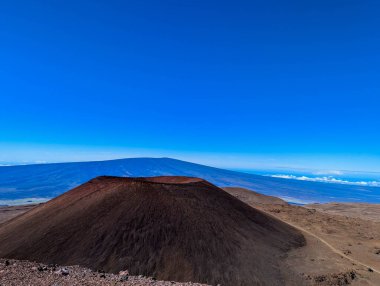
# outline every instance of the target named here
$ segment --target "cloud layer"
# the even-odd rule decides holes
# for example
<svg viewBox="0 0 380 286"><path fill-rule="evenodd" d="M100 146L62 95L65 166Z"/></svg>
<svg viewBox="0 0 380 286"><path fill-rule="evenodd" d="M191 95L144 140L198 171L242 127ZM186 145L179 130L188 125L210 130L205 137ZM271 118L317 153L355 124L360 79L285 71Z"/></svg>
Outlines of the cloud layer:
<svg viewBox="0 0 380 286"><path fill-rule="evenodd" d="M367 186L376 187L380 187L380 182L378 181L351 181L339 179L335 178L331 176L325 177L327 176L321 177L311 177L303 176L285 175L280 174L276 175L268 175L271 177L275 178L290 179L304 181L310 181L317 182L330 183L341 184L352 185Z"/></svg>

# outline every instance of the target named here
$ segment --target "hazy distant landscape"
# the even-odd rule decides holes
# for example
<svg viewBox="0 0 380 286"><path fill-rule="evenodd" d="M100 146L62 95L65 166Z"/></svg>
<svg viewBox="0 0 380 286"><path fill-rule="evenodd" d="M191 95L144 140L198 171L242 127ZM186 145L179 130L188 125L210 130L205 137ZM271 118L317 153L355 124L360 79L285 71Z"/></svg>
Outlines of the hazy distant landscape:
<svg viewBox="0 0 380 286"><path fill-rule="evenodd" d="M248 188L264 194L277 196L289 202L302 204L313 203L340 202L349 202L380 203L380 188L362 185L354 185L333 183L315 182L304 180L277 178L225 170L168 158L133 158L107 161L30 165L16 166L8 166L0 167L0 204L4 205L21 204L46 200L61 194L97 176L104 175L132 177L170 175L200 177L220 187L231 186Z"/></svg>

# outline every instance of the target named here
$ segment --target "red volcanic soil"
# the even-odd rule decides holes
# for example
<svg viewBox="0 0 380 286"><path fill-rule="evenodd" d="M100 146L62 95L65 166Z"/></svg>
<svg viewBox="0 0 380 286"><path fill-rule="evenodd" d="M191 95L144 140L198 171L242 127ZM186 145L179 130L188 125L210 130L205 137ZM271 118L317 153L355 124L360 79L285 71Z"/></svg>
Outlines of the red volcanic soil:
<svg viewBox="0 0 380 286"><path fill-rule="evenodd" d="M281 259L288 250L304 245L304 239L301 233L286 224L247 205L209 182L197 178L177 177L130 178L98 177L1 225L0 230L0 257L32 260L63 265L79 265L114 273L127 269L133 275L141 274L163 280L190 281L211 284L234 285L282 285L282 278L280 268Z"/></svg>

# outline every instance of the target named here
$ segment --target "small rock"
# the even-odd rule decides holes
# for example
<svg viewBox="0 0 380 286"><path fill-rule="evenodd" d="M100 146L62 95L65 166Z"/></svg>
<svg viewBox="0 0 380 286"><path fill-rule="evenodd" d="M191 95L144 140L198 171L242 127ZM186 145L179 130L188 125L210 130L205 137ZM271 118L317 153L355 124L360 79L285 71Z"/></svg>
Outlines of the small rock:
<svg viewBox="0 0 380 286"><path fill-rule="evenodd" d="M120 282L127 281L128 281L129 277L128 275L122 275L120 278Z"/></svg>
<svg viewBox="0 0 380 286"><path fill-rule="evenodd" d="M9 260L6 260L5 262L5 266L9 266L10 264Z"/></svg>
<svg viewBox="0 0 380 286"><path fill-rule="evenodd" d="M49 269L45 266L39 265L41 266L38 266L37 270L41 272L43 271L47 271L45 270Z"/></svg>
<svg viewBox="0 0 380 286"><path fill-rule="evenodd" d="M121 271L120 270L119 275L129 275L129 271L127 270L123 270L125 271Z"/></svg>
<svg viewBox="0 0 380 286"><path fill-rule="evenodd" d="M347 255L349 255L353 253L349 250L344 250L344 254Z"/></svg>
<svg viewBox="0 0 380 286"><path fill-rule="evenodd" d="M374 272L373 269L369 268L368 269L369 272Z"/></svg>
<svg viewBox="0 0 380 286"><path fill-rule="evenodd" d="M66 268L62 268L57 271L53 273L58 274L60 274L64 276L67 276L69 274L69 270Z"/></svg>
<svg viewBox="0 0 380 286"><path fill-rule="evenodd" d="M127 270L123 270L125 271L120 271L119 274L121 276L120 279L121 282L126 281L129 279L129 271Z"/></svg>
<svg viewBox="0 0 380 286"><path fill-rule="evenodd" d="M354 280L356 277L356 273L353 271L351 271L350 274L351 279Z"/></svg>
<svg viewBox="0 0 380 286"><path fill-rule="evenodd" d="M326 281L327 277L324 275L320 275L314 278L315 282L321 283L325 281Z"/></svg>

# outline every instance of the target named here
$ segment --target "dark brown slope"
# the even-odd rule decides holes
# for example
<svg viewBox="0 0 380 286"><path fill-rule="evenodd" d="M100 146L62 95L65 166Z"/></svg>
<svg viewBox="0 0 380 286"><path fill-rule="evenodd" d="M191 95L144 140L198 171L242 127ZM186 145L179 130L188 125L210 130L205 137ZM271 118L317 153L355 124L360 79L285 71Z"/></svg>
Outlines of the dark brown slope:
<svg viewBox="0 0 380 286"><path fill-rule="evenodd" d="M305 241L299 232L285 224L254 209L208 182L196 178L178 177L133 178L98 177L60 196L55 199L5 223L0 228L0 257L34 260L48 263L67 264L76 264L112 272L129 269L130 273L148 275L164 280L188 281L227 285L282 285L282 278L280 274L280 259L290 248L301 246Z"/></svg>

